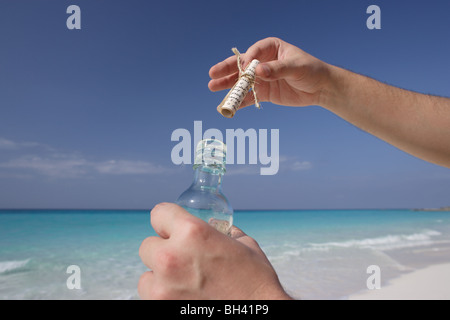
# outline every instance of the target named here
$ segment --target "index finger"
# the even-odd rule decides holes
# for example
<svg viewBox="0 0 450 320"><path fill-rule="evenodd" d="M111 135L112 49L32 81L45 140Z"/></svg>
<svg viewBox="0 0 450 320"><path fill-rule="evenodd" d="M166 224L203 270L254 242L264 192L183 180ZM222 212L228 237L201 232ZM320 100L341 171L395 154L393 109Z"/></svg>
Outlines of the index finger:
<svg viewBox="0 0 450 320"><path fill-rule="evenodd" d="M237 61L237 57L234 55L217 64L210 68L209 75L211 79L218 79L235 73L238 72Z"/></svg>
<svg viewBox="0 0 450 320"><path fill-rule="evenodd" d="M261 62L265 62L270 61L276 59L278 55L278 51L283 41L277 38L270 37L259 41L254 44L248 49L246 53L241 54L241 63L244 68L254 59L257 59ZM209 74L212 79L218 79L235 73L239 71L237 64L237 59L236 54L215 65L210 69Z"/></svg>
<svg viewBox="0 0 450 320"><path fill-rule="evenodd" d="M180 222L180 218L191 216L186 210L179 206L175 204L171 203L160 203L153 208L151 212L151 224L156 233L163 239L168 239L174 231L176 224Z"/></svg>
<svg viewBox="0 0 450 320"><path fill-rule="evenodd" d="M266 62L274 60L278 58L278 52L282 42L283 41L277 38L269 37L271 38L266 38L257 42L249 48L241 60L243 65L244 65L254 59L258 59L261 62Z"/></svg>

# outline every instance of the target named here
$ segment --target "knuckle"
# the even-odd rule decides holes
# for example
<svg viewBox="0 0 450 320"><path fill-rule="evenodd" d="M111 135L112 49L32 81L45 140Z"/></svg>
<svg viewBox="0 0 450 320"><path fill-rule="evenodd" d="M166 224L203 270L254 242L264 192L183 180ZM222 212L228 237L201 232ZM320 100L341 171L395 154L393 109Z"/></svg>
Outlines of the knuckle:
<svg viewBox="0 0 450 320"><path fill-rule="evenodd" d="M256 248L260 248L258 242L254 239L250 237L248 237L248 245Z"/></svg>
<svg viewBox="0 0 450 320"><path fill-rule="evenodd" d="M185 224L185 235L187 239L194 240L194 239L207 240L209 237L211 230L211 226L210 226L203 221L199 220L200 221L190 221Z"/></svg>
<svg viewBox="0 0 450 320"><path fill-rule="evenodd" d="M266 40L274 42L277 41L279 41L279 38L272 36L268 37L267 36Z"/></svg>
<svg viewBox="0 0 450 320"><path fill-rule="evenodd" d="M178 255L174 252L166 250L163 250L158 253L156 260L157 258L158 269L165 273L165 274L170 273L171 273L175 270L177 270L180 266L180 259Z"/></svg>

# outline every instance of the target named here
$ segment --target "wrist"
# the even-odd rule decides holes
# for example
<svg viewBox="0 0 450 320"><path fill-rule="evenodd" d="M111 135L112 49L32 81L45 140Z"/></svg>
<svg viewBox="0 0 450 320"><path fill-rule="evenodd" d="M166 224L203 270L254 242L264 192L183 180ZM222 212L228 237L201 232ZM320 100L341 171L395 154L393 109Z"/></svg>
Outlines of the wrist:
<svg viewBox="0 0 450 320"><path fill-rule="evenodd" d="M327 70L327 75L322 88L320 92L319 98L318 105L332 112L336 112L336 108L340 105L340 101L345 100L344 95L345 97L349 73L347 70L331 65L327 64L326 68Z"/></svg>

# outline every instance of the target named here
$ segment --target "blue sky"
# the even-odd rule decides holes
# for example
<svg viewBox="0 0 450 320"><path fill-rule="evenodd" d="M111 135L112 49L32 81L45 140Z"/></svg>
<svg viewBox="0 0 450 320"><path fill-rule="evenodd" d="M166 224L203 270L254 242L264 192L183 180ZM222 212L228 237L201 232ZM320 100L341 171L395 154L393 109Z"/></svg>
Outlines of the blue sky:
<svg viewBox="0 0 450 320"><path fill-rule="evenodd" d="M446 1L323 0L317 1L204 1L70 0L10 1L0 0L0 208L152 208L157 202L174 201L191 182L193 169L188 165L174 166L170 156L175 143L171 141L171 133L179 127L193 132L194 121L201 121L205 129L280 129L280 172L273 176L261 176L256 169L231 165L224 181L224 191L236 209L374 208L436 207L450 205L450 170L417 159L360 130L320 107L290 108L263 103L263 109L247 108L230 120L220 116L215 109L227 92L212 93L207 89L209 68L232 54L231 47L237 47L242 53L255 42L269 36L277 36L328 62L403 88L443 96L450 96L450 3ZM381 7L382 30L368 30L366 8L373 3ZM81 8L81 30L68 30L66 8L74 3Z"/></svg>

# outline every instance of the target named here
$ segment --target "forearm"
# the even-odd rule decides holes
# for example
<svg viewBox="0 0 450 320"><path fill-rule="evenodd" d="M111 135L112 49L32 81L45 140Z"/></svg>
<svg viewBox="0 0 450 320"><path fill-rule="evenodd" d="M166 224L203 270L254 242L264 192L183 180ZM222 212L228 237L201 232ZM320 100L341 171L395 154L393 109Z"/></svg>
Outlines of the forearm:
<svg viewBox="0 0 450 320"><path fill-rule="evenodd" d="M320 105L360 128L372 134L406 152L423 159L443 166L450 167L450 99L421 94L393 87L364 76L333 66L329 66L329 80L321 93Z"/></svg>

